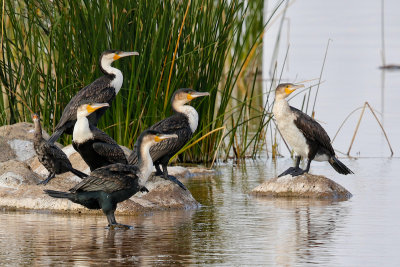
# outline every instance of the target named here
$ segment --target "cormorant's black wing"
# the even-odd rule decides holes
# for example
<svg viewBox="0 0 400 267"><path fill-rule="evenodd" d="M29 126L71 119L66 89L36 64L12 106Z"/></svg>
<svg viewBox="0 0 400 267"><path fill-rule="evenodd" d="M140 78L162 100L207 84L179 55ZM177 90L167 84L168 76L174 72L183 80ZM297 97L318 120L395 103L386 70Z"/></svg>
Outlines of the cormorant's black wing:
<svg viewBox="0 0 400 267"><path fill-rule="evenodd" d="M117 143L117 142L105 133L96 127L92 125L89 125L90 129L93 135L94 140L98 141L93 143L93 149L99 154L109 158L109 159L115 163L120 163L127 164L127 160L125 155L122 149Z"/></svg>
<svg viewBox="0 0 400 267"><path fill-rule="evenodd" d="M153 145L150 149L150 154L152 158L153 162L157 160L166 155L173 155L179 151L190 139L192 137L192 133L187 119L183 114L178 113L158 122L150 127L149 129L159 131L165 134L177 134L179 138L174 138L166 139L158 143ZM128 159L129 164L137 164L137 150L138 152L137 144L134 145L134 150L131 154Z"/></svg>
<svg viewBox="0 0 400 267"><path fill-rule="evenodd" d="M334 155L335 153L333 148L331 144L331 141L328 135L321 125L311 117L299 110L293 107L290 107L292 112L294 112L297 118L293 121L299 130L303 133L306 138L310 140L318 143Z"/></svg>
<svg viewBox="0 0 400 267"><path fill-rule="evenodd" d="M71 120L76 120L76 115L78 107L83 104L90 103L107 103L111 104L112 100L114 99L116 94L114 89L110 87L110 79L106 76L102 76L94 81L94 82L81 89L70 101L65 108L59 121L55 129L61 128L67 122Z"/></svg>
<svg viewBox="0 0 400 267"><path fill-rule="evenodd" d="M70 164L70 162L66 154L59 148L55 145L51 143L47 142L45 142L42 147L44 153L53 160L58 161L62 161Z"/></svg>
<svg viewBox="0 0 400 267"><path fill-rule="evenodd" d="M103 191L109 193L124 189L133 185L138 182L138 177L139 169L135 166L117 163L96 169L88 177L84 179L78 184L74 187L68 191L73 192L84 191L84 192Z"/></svg>

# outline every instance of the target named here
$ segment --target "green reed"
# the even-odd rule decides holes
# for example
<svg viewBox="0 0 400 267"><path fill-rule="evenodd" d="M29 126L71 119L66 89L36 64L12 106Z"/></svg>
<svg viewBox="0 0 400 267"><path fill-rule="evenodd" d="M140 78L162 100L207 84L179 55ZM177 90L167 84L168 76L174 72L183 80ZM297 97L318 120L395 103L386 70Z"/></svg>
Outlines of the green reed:
<svg viewBox="0 0 400 267"><path fill-rule="evenodd" d="M225 140L220 151L227 159L233 150L239 159L259 152L264 127L258 127L261 120L268 125L268 120L263 119L269 111L263 109L258 100L261 94L255 91L262 31L266 25L262 24L262 1L251 1L246 5L240 0L222 1L209 0L197 1L126 0L114 1L72 0L66 1L28 0L20 1L4 0L1 11L2 29L0 64L1 93L0 98L0 124L10 124L23 121L30 121L30 112L41 112L44 128L51 133L65 106L76 92L102 75L98 67L98 57L104 50L113 49L139 52L139 56L121 59L113 64L124 73L124 82L120 92L99 123L99 128L104 129L120 144L131 148L140 132L159 120L171 114L170 99L175 89L186 87L210 92L210 97L194 101L193 105L198 110L200 119L198 130L192 141L219 127L226 126L226 132L218 131L208 136L179 156L181 160L189 162L211 161L221 137ZM71 137L64 136L59 141L65 144L70 143Z"/></svg>

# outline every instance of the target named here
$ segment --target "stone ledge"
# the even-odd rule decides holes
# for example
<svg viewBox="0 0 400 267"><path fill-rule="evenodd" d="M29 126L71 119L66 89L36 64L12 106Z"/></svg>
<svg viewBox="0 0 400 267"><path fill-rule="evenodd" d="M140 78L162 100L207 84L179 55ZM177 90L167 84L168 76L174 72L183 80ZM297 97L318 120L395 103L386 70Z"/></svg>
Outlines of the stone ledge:
<svg viewBox="0 0 400 267"><path fill-rule="evenodd" d="M249 193L256 196L277 197L305 198L328 199L342 200L351 198L352 194L342 186L328 178L323 176L313 175L309 173L294 177L288 175L281 177L276 177L269 180L258 186Z"/></svg>

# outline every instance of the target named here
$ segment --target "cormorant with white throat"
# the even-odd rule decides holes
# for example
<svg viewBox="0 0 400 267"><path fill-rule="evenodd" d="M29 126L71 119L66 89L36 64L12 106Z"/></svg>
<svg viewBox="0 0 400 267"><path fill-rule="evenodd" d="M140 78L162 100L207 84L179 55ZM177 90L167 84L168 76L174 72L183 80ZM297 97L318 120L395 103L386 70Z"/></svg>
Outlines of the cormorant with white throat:
<svg viewBox="0 0 400 267"><path fill-rule="evenodd" d="M91 104L84 104L77 108L77 120L73 132L73 139L72 144L74 148L88 165L91 171L104 166L115 163L120 163L127 164L127 159L121 147L108 135L90 123L87 117L97 110L109 106L109 103L95 103Z"/></svg>
<svg viewBox="0 0 400 267"><path fill-rule="evenodd" d="M173 95L171 101L174 114L171 116L156 123L149 128L150 129L159 131L163 133L175 134L179 137L176 138L168 139L151 147L150 154L156 168L156 175L163 175L163 178L171 180L184 189L186 189L182 183L174 177L168 176L167 165L171 157L175 155L191 138L197 128L199 119L197 111L191 106L185 104L196 98L209 95L209 92L198 92L194 90L185 88L176 91ZM135 144L134 150L128 158L129 164L136 164L137 160L137 156L136 149L137 145ZM163 170L162 173L159 165L161 165Z"/></svg>
<svg viewBox="0 0 400 267"><path fill-rule="evenodd" d="M297 155L296 166L288 169L278 176L290 174L293 176L297 176L309 172L310 166L312 160L321 161L328 161L331 165L338 173L347 175L353 173L352 171L336 158L334 150L331 144L331 140L326 132L319 123L309 116L301 111L289 105L285 98L298 88L304 87L304 85L297 85L289 83L278 84L275 94L275 102L273 108L273 113L277 123L279 130L283 137ZM301 169L299 166L301 157L308 159L306 170Z"/></svg>
<svg viewBox="0 0 400 267"><path fill-rule="evenodd" d="M38 114L32 114L32 121L33 119L35 129L34 134L34 148L38 157L39 162L49 171L48 177L44 180L38 183L45 185L54 178L56 174L61 174L67 172L71 172L81 178L88 177L85 173L81 172L78 170L74 169L66 154L58 147L54 144L47 141L42 137L42 131L40 122L40 118Z"/></svg>
<svg viewBox="0 0 400 267"><path fill-rule="evenodd" d="M111 66L112 63L120 58L139 54L136 52L126 52L114 50L107 50L101 54L99 61L99 66L104 75L94 81L94 82L80 90L70 101L65 108L57 125L49 141L50 142L54 143L63 133L72 134L74 125L76 121L76 114L77 108L83 104L92 103L107 103L110 105L120 90L123 82L123 76L120 70ZM97 122L104 113L106 109L101 109L94 113L89 118L89 120L92 125L97 126Z"/></svg>
<svg viewBox="0 0 400 267"><path fill-rule="evenodd" d="M114 214L118 203L128 199L139 191L148 191L145 185L152 169L153 165L149 151L151 146L166 139L176 137L176 135L170 135L162 134L156 131L149 130L143 132L140 136L138 140L139 153L138 158L138 165L128 165L118 163L99 168L94 171L85 179L67 192L63 192L50 190L44 190L49 195L56 198L66 198L74 202L82 205L90 209L102 209L103 213L107 216L109 228L131 228L130 226L117 223Z"/></svg>

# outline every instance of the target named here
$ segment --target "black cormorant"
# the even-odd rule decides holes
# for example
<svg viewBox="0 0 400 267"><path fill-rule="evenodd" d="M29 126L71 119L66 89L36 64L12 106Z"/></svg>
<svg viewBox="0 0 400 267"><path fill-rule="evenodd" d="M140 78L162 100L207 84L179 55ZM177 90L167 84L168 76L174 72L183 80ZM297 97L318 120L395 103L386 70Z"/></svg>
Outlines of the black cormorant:
<svg viewBox="0 0 400 267"><path fill-rule="evenodd" d="M78 170L74 169L66 154L59 148L54 144L47 141L42 137L42 132L39 115L37 114L32 114L32 121L33 119L35 129L34 134L34 148L38 157L39 162L50 172L47 178L39 183L40 184L46 185L50 180L54 178L56 174L61 174L67 172L71 172L81 178L88 177L85 173L81 172Z"/></svg>
<svg viewBox="0 0 400 267"><path fill-rule="evenodd" d="M74 202L82 205L90 209L101 209L107 217L110 228L120 227L125 228L130 228L130 226L119 224L116 222L114 214L118 203L128 199L133 195L139 191L148 191L145 185L152 169L153 165L149 151L151 146L165 139L176 137L176 135L170 135L162 134L156 131L148 130L142 133L138 139L139 155L137 165L128 165L118 163L99 168L94 171L85 179L67 192L63 192L50 190L44 190L49 195L56 198L66 198Z"/></svg>
<svg viewBox="0 0 400 267"><path fill-rule="evenodd" d="M164 133L173 134L177 134L178 138L174 138L166 140L155 145L150 149L150 153L156 168L156 175L160 175L162 174L165 179L169 179L176 183L185 190L184 185L174 177L168 176L167 165L171 157L173 156L190 140L198 125L198 112L191 106L186 104L195 98L209 95L209 92L198 92L191 89L184 88L176 91L173 95L171 101L174 114L171 116L152 125L149 129L156 130ZM135 164L137 160L135 145L134 150L128 158L129 164ZM159 164L163 169L162 173Z"/></svg>
<svg viewBox="0 0 400 267"><path fill-rule="evenodd" d="M275 102L273 108L273 113L277 123L280 132L286 141L297 154L296 166L288 169L279 176L290 174L294 176L300 175L308 172L310 168L310 164L312 160L321 161L328 161L331 165L338 173L347 175L353 173L352 171L336 158L334 150L331 144L331 140L326 132L319 123L309 116L301 111L289 105L285 98L298 88L305 87L302 85L297 85L289 83L279 84L275 93ZM308 159L306 170L301 169L299 166L301 157Z"/></svg>
<svg viewBox="0 0 400 267"><path fill-rule="evenodd" d="M77 120L73 132L73 139L72 144L74 148L88 165L91 171L104 166L115 163L120 163L127 164L127 159L121 147L109 136L95 126L91 125L87 117L97 110L109 106L109 103L95 103L93 104L84 104L77 108Z"/></svg>
<svg viewBox="0 0 400 267"><path fill-rule="evenodd" d="M111 105L111 103L119 92L123 82L123 76L120 70L111 66L112 63L120 58L139 54L136 52L127 52L112 50L108 50L103 52L99 60L99 66L104 75L94 81L94 82L80 90L70 101L65 108L57 125L49 141L50 142L54 143L63 133L72 134L74 125L76 121L76 109L83 104L90 103L107 103ZM90 123L95 126L97 126L97 122L104 113L106 109L103 109L96 112L89 117Z"/></svg>

